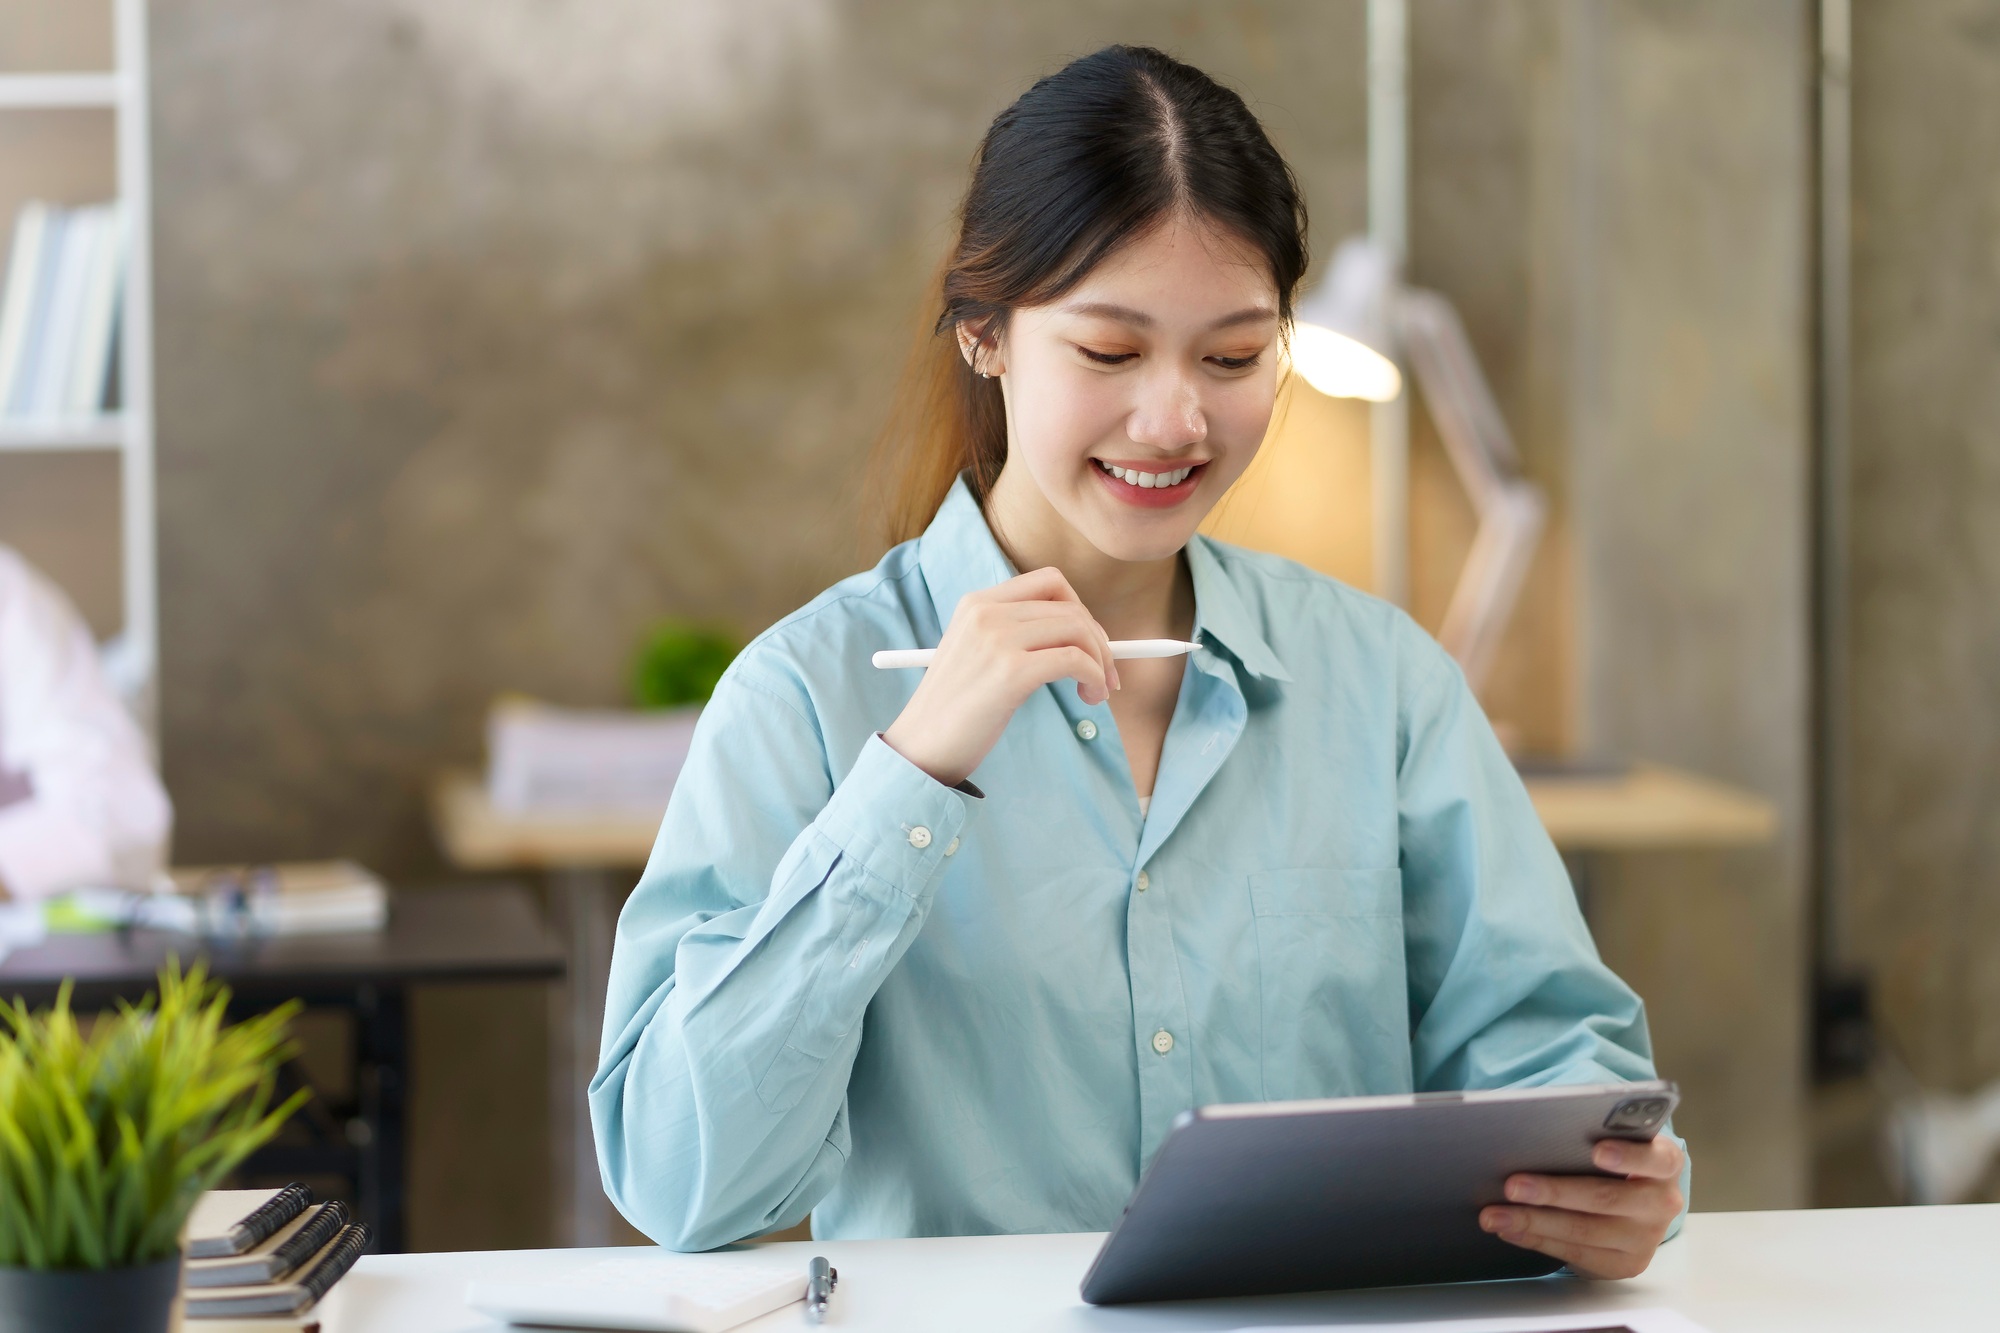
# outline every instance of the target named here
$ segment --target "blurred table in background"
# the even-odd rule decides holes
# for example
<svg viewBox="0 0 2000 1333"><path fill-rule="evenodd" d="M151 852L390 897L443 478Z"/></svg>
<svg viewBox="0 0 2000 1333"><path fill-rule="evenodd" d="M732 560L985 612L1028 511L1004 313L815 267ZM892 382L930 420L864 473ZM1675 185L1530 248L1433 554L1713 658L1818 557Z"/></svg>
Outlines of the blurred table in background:
<svg viewBox="0 0 2000 1333"><path fill-rule="evenodd" d="M455 887L394 894L387 926L380 931L225 940L145 929L51 936L41 944L12 951L0 963L0 995L38 1005L51 1004L64 980L72 982L72 1005L81 1012L109 1007L119 999L134 1001L155 987L157 972L172 957L189 966L199 960L232 989L231 1017L260 1012L297 997L313 1008L341 1010L353 1019L352 1102L316 1098L300 1116L314 1141L271 1144L247 1161L243 1171L260 1176L338 1175L352 1183L357 1215L375 1231L377 1250L397 1253L405 1246L405 1117L408 1082L407 991L417 984L558 979L563 975L564 956L527 890L517 884Z"/></svg>
<svg viewBox="0 0 2000 1333"><path fill-rule="evenodd" d="M1778 830L1775 805L1755 793L1670 767L1642 763L1572 771L1527 769L1522 776L1535 809L1563 858L1585 918L1590 917L1596 860L1605 854L1756 847L1772 843Z"/></svg>
<svg viewBox="0 0 2000 1333"><path fill-rule="evenodd" d="M567 976L552 1018L551 1055L559 1234L567 1246L606 1246L617 1240L617 1216L602 1188L587 1104L587 1088L596 1068L614 929L622 891L648 859L659 828L659 816L581 814L512 814L493 807L481 776L468 771L443 774L432 790L432 816L438 839L450 863L464 871L539 872L547 878L553 917L565 951Z"/></svg>
<svg viewBox="0 0 2000 1333"><path fill-rule="evenodd" d="M1683 771L1651 764L1636 764L1618 771L1577 773L1529 772L1523 778L1538 815L1558 848L1565 853L1663 850L1693 847L1756 846L1772 841L1778 828L1775 807L1761 796Z"/></svg>

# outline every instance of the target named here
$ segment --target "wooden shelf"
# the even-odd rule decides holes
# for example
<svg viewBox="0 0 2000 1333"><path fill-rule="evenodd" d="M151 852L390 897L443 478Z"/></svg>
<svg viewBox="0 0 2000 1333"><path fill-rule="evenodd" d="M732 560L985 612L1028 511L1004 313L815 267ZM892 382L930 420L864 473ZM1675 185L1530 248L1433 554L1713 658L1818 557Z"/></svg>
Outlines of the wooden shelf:
<svg viewBox="0 0 2000 1333"><path fill-rule="evenodd" d="M18 451L113 450L121 448L125 441L125 420L117 413L78 418L46 420L0 418L0 452Z"/></svg>
<svg viewBox="0 0 2000 1333"><path fill-rule="evenodd" d="M1775 806L1759 795L1672 768L1641 764L1615 776L1535 776L1525 782L1536 809L1557 847L1564 852L1613 852L1757 846L1772 841L1778 828Z"/></svg>
<svg viewBox="0 0 2000 1333"><path fill-rule="evenodd" d="M149 0L71 0L63 5L43 4L50 33L67 23L67 39L42 44L48 60L92 66L102 58L91 53L108 35L112 68L0 72L0 112L86 110L113 114L59 121L63 133L49 137L50 152L96 155L102 134L95 121L108 120L115 165L110 178L59 155L40 163L46 178L29 173L7 197L16 204L39 189L64 204L115 193L122 213L125 251L117 325L117 370L122 412L62 420L0 420L0 455L98 451L118 455L119 518L117 535L123 621L116 634L115 685L157 746L158 589L153 400L151 229L151 145L147 21ZM92 2L108 9L110 33L101 34L102 20L82 14ZM13 218L0 216L0 228L10 228Z"/></svg>
<svg viewBox="0 0 2000 1333"><path fill-rule="evenodd" d="M0 75L0 108L24 109L116 108L124 91L121 76L111 72L81 73L17 73Z"/></svg>

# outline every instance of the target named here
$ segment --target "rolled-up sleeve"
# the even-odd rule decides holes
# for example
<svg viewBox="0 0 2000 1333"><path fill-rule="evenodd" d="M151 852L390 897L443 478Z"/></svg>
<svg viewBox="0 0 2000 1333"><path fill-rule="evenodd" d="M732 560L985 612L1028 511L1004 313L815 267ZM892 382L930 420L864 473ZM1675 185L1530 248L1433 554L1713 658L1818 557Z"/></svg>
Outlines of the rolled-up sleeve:
<svg viewBox="0 0 2000 1333"><path fill-rule="evenodd" d="M1414 1085L1420 1091L1636 1081L1656 1078L1643 1002L1598 956L1565 869L1516 772L1454 663L1427 643L1410 654L1413 678L1401 724L1399 794Z"/></svg>
<svg viewBox="0 0 2000 1333"><path fill-rule="evenodd" d="M598 1072L590 1085L590 1105L605 1188L624 1214L657 1242L681 1250L703 1250L798 1222L835 1183L848 1154L845 1096L867 1006L918 932L974 801L936 782L874 736L839 778L805 691L794 682L733 669L704 713L649 864L618 922Z"/></svg>

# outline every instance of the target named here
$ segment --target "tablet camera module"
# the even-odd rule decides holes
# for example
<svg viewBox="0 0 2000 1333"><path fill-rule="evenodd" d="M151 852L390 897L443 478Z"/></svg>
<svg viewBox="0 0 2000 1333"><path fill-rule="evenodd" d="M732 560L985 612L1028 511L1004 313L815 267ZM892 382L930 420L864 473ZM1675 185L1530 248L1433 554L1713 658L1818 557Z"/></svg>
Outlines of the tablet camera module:
<svg viewBox="0 0 2000 1333"><path fill-rule="evenodd" d="M1614 1133L1648 1133L1658 1130L1669 1109L1669 1102L1666 1098L1648 1097L1621 1102L1605 1120L1604 1127Z"/></svg>

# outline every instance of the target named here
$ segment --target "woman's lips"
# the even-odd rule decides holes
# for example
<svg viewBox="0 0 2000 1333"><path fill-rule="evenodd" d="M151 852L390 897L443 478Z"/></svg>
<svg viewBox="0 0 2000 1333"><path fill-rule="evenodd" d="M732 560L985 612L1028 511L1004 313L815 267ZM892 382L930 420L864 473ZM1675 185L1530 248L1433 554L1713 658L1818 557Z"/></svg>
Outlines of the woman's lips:
<svg viewBox="0 0 2000 1333"><path fill-rule="evenodd" d="M1187 476L1177 484L1165 487L1142 487L1113 476L1101 460L1092 460L1091 471L1118 501L1139 508L1161 509L1174 507L1191 497L1198 486L1207 463L1180 466L1192 467ZM1134 465L1133 470L1157 473L1176 471L1180 469L1155 466ZM1111 464L1123 468L1124 464Z"/></svg>

